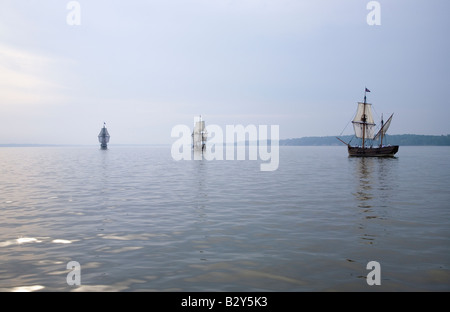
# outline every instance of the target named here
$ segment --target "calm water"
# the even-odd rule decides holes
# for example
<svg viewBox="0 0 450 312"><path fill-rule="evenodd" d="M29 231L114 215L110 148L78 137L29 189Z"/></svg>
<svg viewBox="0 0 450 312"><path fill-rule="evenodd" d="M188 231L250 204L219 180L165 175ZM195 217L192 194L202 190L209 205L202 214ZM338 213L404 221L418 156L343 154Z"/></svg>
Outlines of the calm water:
<svg viewBox="0 0 450 312"><path fill-rule="evenodd" d="M48 147L0 148L0 290L85 291L326 291L450 291L450 147L401 147L396 159L348 159L345 147L280 147L280 165L276 172L260 172L260 161L172 161L169 147L112 147L105 152L94 147ZM368 286L366 264L373 259L381 264L381 286ZM81 286L69 286L65 279L71 271L65 267L69 261L78 261L81 267Z"/></svg>

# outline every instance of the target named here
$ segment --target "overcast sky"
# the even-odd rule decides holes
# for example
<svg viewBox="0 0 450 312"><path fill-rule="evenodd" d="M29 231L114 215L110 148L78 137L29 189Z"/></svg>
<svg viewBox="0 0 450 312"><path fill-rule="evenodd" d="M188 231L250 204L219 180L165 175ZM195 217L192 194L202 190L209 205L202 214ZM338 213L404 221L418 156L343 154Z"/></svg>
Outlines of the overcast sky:
<svg viewBox="0 0 450 312"><path fill-rule="evenodd" d="M207 124L280 125L280 138L334 135L353 133L349 123L356 111L356 102L363 99L365 87L369 88L368 101L374 104L376 122L383 115L395 114L389 133L394 134L450 134L450 100L450 38L450 0L379 0L381 25L368 25L366 16L373 11L367 9L368 0L152 0L143 1L80 0L79 25L68 25L67 16L77 12L67 8L68 0L0 0L0 143L85 144L97 144L97 136L105 120L111 136L111 144L147 144L172 143L171 128L178 124L192 126L194 115L202 114Z"/></svg>

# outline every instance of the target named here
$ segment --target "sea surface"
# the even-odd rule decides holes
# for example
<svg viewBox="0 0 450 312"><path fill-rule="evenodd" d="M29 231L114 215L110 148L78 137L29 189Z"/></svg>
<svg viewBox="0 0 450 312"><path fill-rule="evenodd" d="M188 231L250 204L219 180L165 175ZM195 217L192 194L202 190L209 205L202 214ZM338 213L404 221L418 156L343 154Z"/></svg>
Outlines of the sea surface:
<svg viewBox="0 0 450 312"><path fill-rule="evenodd" d="M279 168L273 172L260 171L260 160L172 160L170 146L110 146L107 151L95 147L0 147L0 291L264 291L291 292L314 291L450 291L450 147L401 147L395 159L349 158L345 147L280 147ZM380 277L380 285L369 285L374 273ZM366 264L378 261L380 270L376 272ZM66 266L74 260L80 267Z"/></svg>

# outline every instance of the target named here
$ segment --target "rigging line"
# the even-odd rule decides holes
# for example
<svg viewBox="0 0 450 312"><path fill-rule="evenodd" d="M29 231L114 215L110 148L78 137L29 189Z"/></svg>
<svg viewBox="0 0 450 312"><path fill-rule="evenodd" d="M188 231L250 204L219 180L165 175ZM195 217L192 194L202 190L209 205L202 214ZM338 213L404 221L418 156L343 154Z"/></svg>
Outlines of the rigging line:
<svg viewBox="0 0 450 312"><path fill-rule="evenodd" d="M350 144L355 137L353 136L348 143L350 146Z"/></svg>
<svg viewBox="0 0 450 312"><path fill-rule="evenodd" d="M381 119L380 116L373 105L372 104L372 108L376 115L377 120L380 120Z"/></svg>
<svg viewBox="0 0 450 312"><path fill-rule="evenodd" d="M342 136L343 132L345 131L349 124L354 118L354 115L349 121L347 124L344 128L339 135L340 136Z"/></svg>

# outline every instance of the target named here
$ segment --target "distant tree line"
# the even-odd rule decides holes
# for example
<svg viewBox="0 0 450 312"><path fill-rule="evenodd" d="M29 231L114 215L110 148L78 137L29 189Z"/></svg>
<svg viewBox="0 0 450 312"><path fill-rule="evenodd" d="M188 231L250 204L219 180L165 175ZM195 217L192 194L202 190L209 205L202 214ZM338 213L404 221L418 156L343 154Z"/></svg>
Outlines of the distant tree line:
<svg viewBox="0 0 450 312"><path fill-rule="evenodd" d="M383 141L383 145L387 145L414 146L450 146L450 135L442 135L438 136L434 135L424 135L405 134L401 135L386 135ZM319 146L342 145L342 143L334 136L327 136L323 137L307 137L287 139L280 140L278 144L285 146ZM360 144L360 140L351 135L347 135L338 137L346 142L349 142L354 145ZM379 145L379 141L374 141L373 146ZM370 144L371 141L367 142Z"/></svg>

